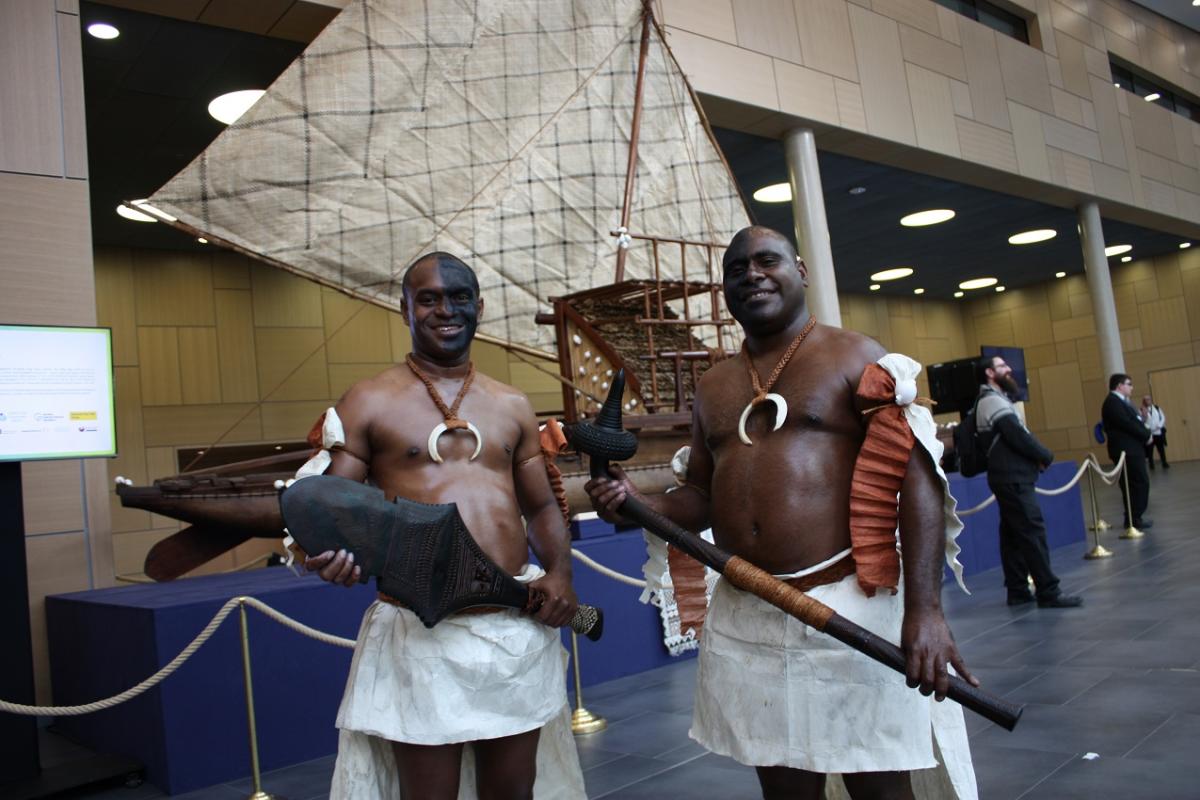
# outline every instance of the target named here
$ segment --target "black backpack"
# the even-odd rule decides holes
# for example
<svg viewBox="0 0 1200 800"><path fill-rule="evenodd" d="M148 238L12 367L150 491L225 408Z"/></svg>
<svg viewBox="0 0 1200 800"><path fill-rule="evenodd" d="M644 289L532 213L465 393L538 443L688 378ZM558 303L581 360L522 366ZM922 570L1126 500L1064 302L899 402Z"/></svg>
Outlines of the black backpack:
<svg viewBox="0 0 1200 800"><path fill-rule="evenodd" d="M967 414L953 432L953 439L958 460L960 474L964 477L972 477L986 472L988 468L988 455L990 448L984 446L981 441L977 426L976 413L979 399Z"/></svg>

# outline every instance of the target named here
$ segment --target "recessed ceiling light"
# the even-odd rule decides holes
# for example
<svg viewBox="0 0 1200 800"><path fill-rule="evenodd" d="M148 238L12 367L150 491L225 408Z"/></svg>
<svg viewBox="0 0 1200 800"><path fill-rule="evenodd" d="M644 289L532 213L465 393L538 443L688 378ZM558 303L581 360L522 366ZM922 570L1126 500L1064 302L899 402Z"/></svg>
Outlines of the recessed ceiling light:
<svg viewBox="0 0 1200 800"><path fill-rule="evenodd" d="M131 200L131 205L139 210L155 217L161 219L171 222L177 221L175 217L161 210L150 204L144 199Z"/></svg>
<svg viewBox="0 0 1200 800"><path fill-rule="evenodd" d="M888 281L895 280L907 277L913 274L914 270L909 267L898 267L888 269L875 273L870 276L872 281Z"/></svg>
<svg viewBox="0 0 1200 800"><path fill-rule="evenodd" d="M984 277L982 278L972 279L964 281L959 284L959 288L965 290L972 290L997 285L998 281L995 277Z"/></svg>
<svg viewBox="0 0 1200 800"><path fill-rule="evenodd" d="M107 23L92 23L86 28L89 34L98 39L109 40L117 38L120 34L119 29Z"/></svg>
<svg viewBox="0 0 1200 800"><path fill-rule="evenodd" d="M1106 257L1109 257L1126 253L1132 250L1132 246L1128 244L1120 244L1108 246L1104 250Z"/></svg>
<svg viewBox="0 0 1200 800"><path fill-rule="evenodd" d="M790 202L792 198L790 183L783 182L765 186L754 192L752 196L755 201L766 203L779 203Z"/></svg>
<svg viewBox="0 0 1200 800"><path fill-rule="evenodd" d="M226 124L232 124L260 99L265 92L259 89L253 89L230 92L219 96L210 102L208 106L208 111L210 115L219 121Z"/></svg>
<svg viewBox="0 0 1200 800"><path fill-rule="evenodd" d="M1006 287L1001 285L995 287L995 292L1000 293L1004 292L1006 289Z"/></svg>
<svg viewBox="0 0 1200 800"><path fill-rule="evenodd" d="M128 205L121 204L116 207L117 215L129 220L139 222L148 222L152 223L157 221L154 217L136 210Z"/></svg>
<svg viewBox="0 0 1200 800"><path fill-rule="evenodd" d="M924 293L925 292L924 288L915 288L912 292L916 295L920 295Z"/></svg>
<svg viewBox="0 0 1200 800"><path fill-rule="evenodd" d="M881 287L881 285L877 283L874 283L869 286L869 290L872 291L878 291Z"/></svg>
<svg viewBox="0 0 1200 800"><path fill-rule="evenodd" d="M1035 243L1045 241L1054 238L1058 233L1052 229L1037 229L1021 232L1013 235L1008 238L1009 243L1015 245L1021 245Z"/></svg>
<svg viewBox="0 0 1200 800"><path fill-rule="evenodd" d="M1191 246L1191 242L1183 242L1179 244L1179 249L1186 249L1190 247Z"/></svg>
<svg viewBox="0 0 1200 800"><path fill-rule="evenodd" d="M1152 102L1161 98L1161 94L1157 92L1152 92L1152 93L1145 95L1143 99L1148 102Z"/></svg>
<svg viewBox="0 0 1200 800"><path fill-rule="evenodd" d="M201 244L207 244L208 242L207 238L202 237L198 237L197 242Z"/></svg>
<svg viewBox="0 0 1200 800"><path fill-rule="evenodd" d="M849 189L848 193L855 196L863 194L867 191L866 187L862 186L854 186Z"/></svg>
<svg viewBox="0 0 1200 800"><path fill-rule="evenodd" d="M1132 257L1130 256L1124 256L1120 259L1122 263L1127 263L1132 261Z"/></svg>
<svg viewBox="0 0 1200 800"><path fill-rule="evenodd" d="M961 298L965 295L963 291L957 291L955 292L954 293L954 297L957 298Z"/></svg>
<svg viewBox="0 0 1200 800"><path fill-rule="evenodd" d="M1121 84L1118 82L1114 82L1113 84L1115 88L1120 88Z"/></svg>
<svg viewBox="0 0 1200 800"><path fill-rule="evenodd" d="M950 209L932 209L930 210L916 212L905 216L900 220L901 226L914 227L932 225L941 223L954 218L955 212Z"/></svg>
<svg viewBox="0 0 1200 800"><path fill-rule="evenodd" d="M1067 273L1064 271L1060 271L1055 273L1055 277L1060 279L1066 277Z"/></svg>

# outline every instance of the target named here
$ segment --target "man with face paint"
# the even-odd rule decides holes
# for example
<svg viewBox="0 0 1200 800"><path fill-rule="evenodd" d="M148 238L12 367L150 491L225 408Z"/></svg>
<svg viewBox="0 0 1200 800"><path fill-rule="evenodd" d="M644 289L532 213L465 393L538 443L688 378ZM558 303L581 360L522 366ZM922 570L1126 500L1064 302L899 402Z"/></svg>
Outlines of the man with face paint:
<svg viewBox="0 0 1200 800"><path fill-rule="evenodd" d="M807 271L788 239L770 228L748 227L734 235L723 258L724 294L728 308L746 333L742 354L716 364L702 377L694 400L691 453L685 486L669 494L643 498L618 467L587 485L595 508L610 521L626 496L634 495L691 531L712 527L717 546L781 577L861 625L902 645L907 657L907 680L758 599L719 580L703 630L691 737L709 749L756 767L764 798L823 798L827 773L838 773L852 798L974 797L976 793L961 709L952 703L932 703L927 695L946 696L948 664L973 684L941 612L940 593L948 520L944 515L945 482L924 442L901 445L908 466L882 498L894 516L885 525L884 557L896 558L897 520L900 549L894 585L866 583L863 574L877 557L861 551L852 531L861 522L858 497L869 429L877 416L895 422L908 411L892 403L892 394L913 402L915 371L903 373L883 401L869 399L864 383L900 363L920 367L860 334L815 323L806 304Z"/></svg>
<svg viewBox="0 0 1200 800"><path fill-rule="evenodd" d="M583 797L583 785L567 717L564 652L556 628L569 622L578 604L572 588L569 537L548 480L533 407L521 392L474 371L469 349L485 305L475 275L460 259L442 252L419 258L404 274L402 310L411 332L412 350L405 362L354 385L326 415L323 436L328 452L328 473L377 485L390 498L398 496L425 503L454 503L474 539L497 565L541 593L545 600L533 617L512 609L469 609L426 629L414 613L383 595L366 611L337 723L341 733L331 796L354 798L457 798ZM352 553L343 551L310 557L305 564L330 582L352 585L362 576ZM545 570L527 564L530 546Z"/></svg>

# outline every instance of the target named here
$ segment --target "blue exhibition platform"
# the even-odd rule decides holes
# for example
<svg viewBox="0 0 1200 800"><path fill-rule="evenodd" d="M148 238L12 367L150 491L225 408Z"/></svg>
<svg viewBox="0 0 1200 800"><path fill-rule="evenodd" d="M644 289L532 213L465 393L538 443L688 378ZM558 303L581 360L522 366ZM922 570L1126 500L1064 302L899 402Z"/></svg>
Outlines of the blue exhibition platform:
<svg viewBox="0 0 1200 800"><path fill-rule="evenodd" d="M313 628L353 639L363 612L375 596L367 585L348 589L327 585L314 576L297 577L283 567L222 575L51 596L46 601L54 702L58 705L82 704L122 692L164 667L198 634L226 601L240 595L252 596ZM56 728L83 745L134 757L146 765L147 779L172 795L247 776L250 766L239 630L235 611L204 646L163 683L128 703L89 715L58 718ZM334 720L350 662L350 650L318 643L248 609L261 768L268 770L325 756L336 750ZM658 609L638 602L640 591L575 562L577 596L605 609L605 636L596 644L580 638L582 681L587 686L676 662L664 648ZM607 568L640 579L646 550L640 530L615 530L597 521L589 523L573 546ZM965 519L961 559L968 576L999 564L995 504ZM1080 490L1076 487L1060 495L1041 498L1051 549L1085 539ZM978 505L990 494L983 476L965 479L953 474L950 486L962 509ZM1062 487L1074 474L1077 465L1067 462L1052 465L1038 484L1046 488Z"/></svg>

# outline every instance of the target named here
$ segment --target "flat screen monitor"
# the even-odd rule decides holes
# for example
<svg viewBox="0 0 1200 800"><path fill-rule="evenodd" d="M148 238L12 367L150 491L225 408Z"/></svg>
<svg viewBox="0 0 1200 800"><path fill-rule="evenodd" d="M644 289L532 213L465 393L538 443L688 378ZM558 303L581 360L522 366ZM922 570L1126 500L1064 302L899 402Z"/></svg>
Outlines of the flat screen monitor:
<svg viewBox="0 0 1200 800"><path fill-rule="evenodd" d="M1011 399L1015 402L1025 402L1029 400L1028 379L1023 348L1017 347L995 346L982 345L981 350L981 357L986 358L1000 356L1011 369L1019 389L1019 394Z"/></svg>
<svg viewBox="0 0 1200 800"><path fill-rule="evenodd" d="M22 461L116 456L116 439L110 329L104 328L52 327L0 325L0 461Z"/></svg>
<svg viewBox="0 0 1200 800"><path fill-rule="evenodd" d="M978 358L967 358L930 365L927 371L931 398L936 403L934 413L958 412L962 413L970 410L979 392L979 383L976 373Z"/></svg>

